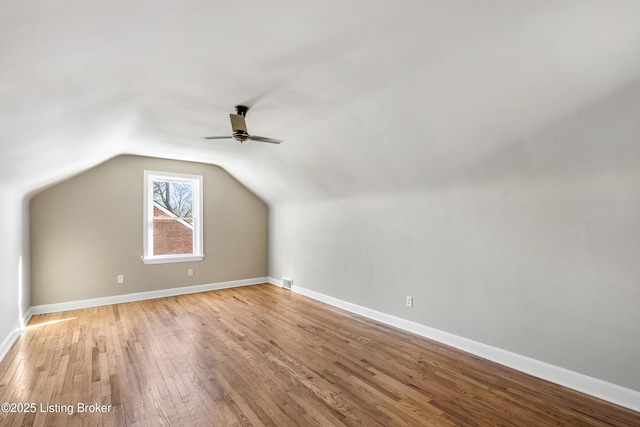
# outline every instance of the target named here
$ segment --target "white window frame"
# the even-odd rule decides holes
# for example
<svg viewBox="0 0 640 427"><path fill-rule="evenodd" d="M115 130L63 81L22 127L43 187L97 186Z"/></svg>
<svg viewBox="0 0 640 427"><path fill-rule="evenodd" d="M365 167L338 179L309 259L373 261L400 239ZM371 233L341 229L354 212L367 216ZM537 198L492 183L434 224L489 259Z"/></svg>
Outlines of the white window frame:
<svg viewBox="0 0 640 427"><path fill-rule="evenodd" d="M144 170L144 176L143 243L144 251L143 260L144 264L153 264L183 262L200 261L204 259L203 248L203 177L200 175L194 175ZM153 190L152 185L153 181L164 181L187 182L192 185L193 245L193 254L153 255Z"/></svg>

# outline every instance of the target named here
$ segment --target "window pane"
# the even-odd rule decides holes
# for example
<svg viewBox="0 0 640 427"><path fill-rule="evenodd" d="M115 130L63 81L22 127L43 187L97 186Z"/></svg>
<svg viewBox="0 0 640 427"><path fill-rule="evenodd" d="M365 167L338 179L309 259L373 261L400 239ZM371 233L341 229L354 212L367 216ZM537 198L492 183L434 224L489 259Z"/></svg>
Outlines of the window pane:
<svg viewBox="0 0 640 427"><path fill-rule="evenodd" d="M145 195L144 258L145 264L151 264L202 259L203 255L202 232L202 176L173 173L154 172L144 170L145 183L144 194Z"/></svg>
<svg viewBox="0 0 640 427"><path fill-rule="evenodd" d="M193 253L193 226L182 220L171 218L153 219L153 255L162 255L189 254Z"/></svg>
<svg viewBox="0 0 640 427"><path fill-rule="evenodd" d="M192 197L193 187L191 183L159 180L153 180L153 189L154 208L153 217L153 255L193 254L193 220L190 218L192 214Z"/></svg>
<svg viewBox="0 0 640 427"><path fill-rule="evenodd" d="M175 216L180 218L192 216L192 204L193 186L190 182L159 181L153 180L153 197L154 203L166 210Z"/></svg>

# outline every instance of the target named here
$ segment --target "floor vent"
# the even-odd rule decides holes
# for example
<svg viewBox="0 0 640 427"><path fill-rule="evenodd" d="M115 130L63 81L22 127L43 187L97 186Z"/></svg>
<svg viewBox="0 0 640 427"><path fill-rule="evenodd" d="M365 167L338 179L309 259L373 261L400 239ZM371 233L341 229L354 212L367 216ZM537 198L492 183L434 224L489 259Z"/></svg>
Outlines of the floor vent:
<svg viewBox="0 0 640 427"><path fill-rule="evenodd" d="M282 287L285 289L291 290L293 283L292 279L284 277L282 279Z"/></svg>

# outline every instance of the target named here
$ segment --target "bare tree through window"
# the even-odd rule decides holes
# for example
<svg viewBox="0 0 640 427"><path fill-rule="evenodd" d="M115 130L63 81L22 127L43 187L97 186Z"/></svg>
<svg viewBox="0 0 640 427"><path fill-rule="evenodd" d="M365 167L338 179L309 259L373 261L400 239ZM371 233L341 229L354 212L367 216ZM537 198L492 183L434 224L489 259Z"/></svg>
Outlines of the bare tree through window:
<svg viewBox="0 0 640 427"><path fill-rule="evenodd" d="M192 223L192 198L193 190L192 183L167 181L153 181L153 201L166 209L178 217L184 219L187 223Z"/></svg>

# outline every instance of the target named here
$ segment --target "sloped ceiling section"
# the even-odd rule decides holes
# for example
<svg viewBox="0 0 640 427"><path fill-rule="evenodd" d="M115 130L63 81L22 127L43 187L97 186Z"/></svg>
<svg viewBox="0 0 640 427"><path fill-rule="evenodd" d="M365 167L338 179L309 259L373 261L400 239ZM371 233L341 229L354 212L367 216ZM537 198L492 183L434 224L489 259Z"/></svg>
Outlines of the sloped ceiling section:
<svg viewBox="0 0 640 427"><path fill-rule="evenodd" d="M425 189L471 179L470 168L479 159L553 123L640 78L640 2L630 1L445 2L439 1L267 2L117 0L108 2L70 0L57 2L9 2L0 10L0 183L25 193L78 172L120 153L130 153L213 163L222 166L269 203ZM228 114L237 103L251 104L247 122L252 133L285 139L282 145L203 140L201 136L229 134Z"/></svg>

